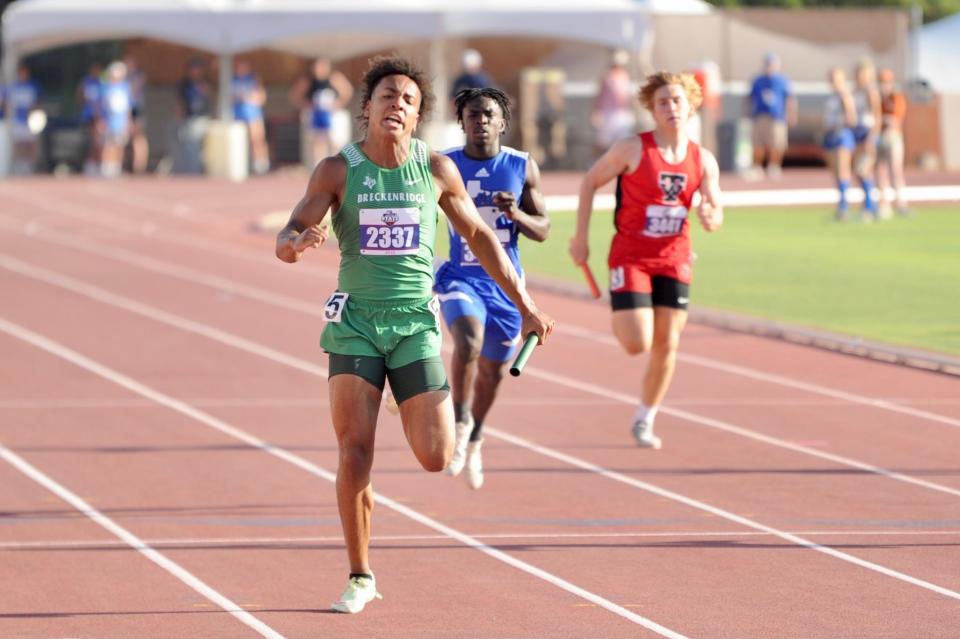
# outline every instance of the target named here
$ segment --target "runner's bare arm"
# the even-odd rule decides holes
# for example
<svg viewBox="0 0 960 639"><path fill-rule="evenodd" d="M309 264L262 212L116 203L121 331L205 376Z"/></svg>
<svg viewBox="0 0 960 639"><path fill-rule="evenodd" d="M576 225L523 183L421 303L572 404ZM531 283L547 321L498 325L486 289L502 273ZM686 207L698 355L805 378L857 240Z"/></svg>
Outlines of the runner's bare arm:
<svg viewBox="0 0 960 639"><path fill-rule="evenodd" d="M535 332L543 343L552 330L554 322L549 316L538 310L493 231L481 218L463 183L460 173L453 161L447 157L434 152L431 156L431 168L439 193L439 205L447 216L449 222L461 237L465 240L485 271L496 281L521 313L523 325L521 330L524 335Z"/></svg>
<svg viewBox="0 0 960 639"><path fill-rule="evenodd" d="M621 174L633 171L639 163L643 145L638 136L629 139L618 141L595 162L583 177L580 187L577 214L577 223L575 233L570 242L569 251L574 263L578 265L585 264L589 257L589 225L592 212L594 196L597 190Z"/></svg>
<svg viewBox="0 0 960 639"><path fill-rule="evenodd" d="M718 229L723 221L723 212L719 180L719 168L715 157L710 151L701 148L702 179L700 188L701 202L697 211L701 224L706 231L711 232Z"/></svg>
<svg viewBox="0 0 960 639"><path fill-rule="evenodd" d="M325 159L315 168L308 183L306 192L294 208L289 220L285 227L278 233L276 245L276 255L281 260L290 263L298 262L306 248L316 248L325 242L329 234L328 228L321 224L332 206L335 210L341 200L346 178L346 165L341 156L333 156Z"/></svg>
<svg viewBox="0 0 960 639"><path fill-rule="evenodd" d="M533 158L529 158L526 164L526 175L519 205L511 192L499 192L494 195L493 203L503 211L507 217L515 222L523 235L537 242L542 242L547 239L551 225L550 220L547 216L544 198L541 188L541 177L539 167Z"/></svg>

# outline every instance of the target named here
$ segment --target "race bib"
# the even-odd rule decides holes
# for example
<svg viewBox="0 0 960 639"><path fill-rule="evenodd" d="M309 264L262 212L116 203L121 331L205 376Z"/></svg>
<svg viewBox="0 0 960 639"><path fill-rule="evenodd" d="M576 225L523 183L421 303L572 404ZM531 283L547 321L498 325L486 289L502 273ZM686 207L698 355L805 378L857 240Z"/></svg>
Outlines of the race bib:
<svg viewBox="0 0 960 639"><path fill-rule="evenodd" d="M418 254L420 244L420 209L415 207L407 208L373 209L359 209L360 233L360 254L385 256Z"/></svg>
<svg viewBox="0 0 960 639"><path fill-rule="evenodd" d="M497 228L497 222L503 214L498 207L477 207L483 221L493 229L502 246L506 249L509 245L511 238L511 230L507 228ZM470 249L465 239L461 238L461 266L479 266L479 262Z"/></svg>
<svg viewBox="0 0 960 639"><path fill-rule="evenodd" d="M624 268L621 266L611 269L610 274L610 287L613 292L624 287L625 285L625 277Z"/></svg>
<svg viewBox="0 0 960 639"><path fill-rule="evenodd" d="M687 207L679 206L648 205L646 209L646 225L643 234L649 237L664 237L679 234L688 215Z"/></svg>
<svg viewBox="0 0 960 639"><path fill-rule="evenodd" d="M323 315L326 322L340 323L343 311L346 305L349 294L342 292L334 292L328 299L324 305Z"/></svg>

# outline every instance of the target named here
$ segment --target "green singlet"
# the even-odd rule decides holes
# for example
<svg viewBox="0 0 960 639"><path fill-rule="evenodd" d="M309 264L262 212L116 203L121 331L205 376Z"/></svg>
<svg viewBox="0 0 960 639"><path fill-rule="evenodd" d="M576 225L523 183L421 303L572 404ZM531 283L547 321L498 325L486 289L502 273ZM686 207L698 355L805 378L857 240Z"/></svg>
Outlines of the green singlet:
<svg viewBox="0 0 960 639"><path fill-rule="evenodd" d="M432 296L434 247L438 217L437 197L430 165L429 146L417 139L412 139L409 156L401 166L391 169L382 168L368 159L355 143L340 151L348 165L347 180L342 205L333 217L333 228L338 238L341 256L338 290L360 299L408 301Z"/></svg>
<svg viewBox="0 0 960 639"><path fill-rule="evenodd" d="M430 148L420 140L412 139L408 158L401 166L392 169L382 168L365 156L356 143L340 151L348 166L343 201L333 217L333 227L338 239L341 256L337 291L329 298L325 307L326 326L321 337L321 346L332 355L381 359L389 371L423 360L439 359L441 339L438 306L433 298L432 288L434 279L432 265L438 217L437 197L430 162ZM331 375L351 371L339 366L331 366Z"/></svg>

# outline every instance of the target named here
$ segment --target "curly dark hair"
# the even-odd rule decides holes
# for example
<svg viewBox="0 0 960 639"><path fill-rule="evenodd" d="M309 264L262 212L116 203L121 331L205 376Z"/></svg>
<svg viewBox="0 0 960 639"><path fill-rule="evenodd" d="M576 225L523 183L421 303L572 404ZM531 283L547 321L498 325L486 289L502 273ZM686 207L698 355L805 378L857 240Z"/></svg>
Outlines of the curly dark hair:
<svg viewBox="0 0 960 639"><path fill-rule="evenodd" d="M487 88L469 88L459 91L455 97L455 106L458 123L462 124L464 107L475 99L488 98L494 101L500 106L506 126L509 127L511 118L511 99L502 91L495 88L485 87Z"/></svg>
<svg viewBox="0 0 960 639"><path fill-rule="evenodd" d="M382 79L394 75L402 75L408 77L416 83L421 94L421 102L419 110L419 114L421 121L427 118L434 108L435 97L430 80L426 73L413 62L395 54L387 56L378 56L370 60L370 66L361 79L361 113L356 117L365 131L368 125L368 117L362 113L369 103L376 87Z"/></svg>

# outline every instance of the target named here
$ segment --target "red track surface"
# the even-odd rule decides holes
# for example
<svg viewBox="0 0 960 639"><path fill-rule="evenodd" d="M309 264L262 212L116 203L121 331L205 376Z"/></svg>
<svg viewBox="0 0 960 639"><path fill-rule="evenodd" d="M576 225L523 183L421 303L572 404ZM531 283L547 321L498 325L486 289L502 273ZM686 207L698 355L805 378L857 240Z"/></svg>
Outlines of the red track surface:
<svg viewBox="0 0 960 639"><path fill-rule="evenodd" d="M335 281L335 252L331 246L293 267L272 258L273 238L247 230L259 214L291 206L304 186L300 180L273 178L238 186L205 181L8 181L0 185L0 423L0 571L0 637L655 637L957 637L960 620L960 384L952 378L697 326L684 333L682 361L658 424L663 451L637 450L627 429L644 362L624 356L607 337L608 310L601 304L539 294L539 304L559 319L558 333L518 379L508 379L490 417L485 452L487 484L474 493L460 480L420 471L394 417L383 412L376 453L373 561L383 598L355 617L327 613L345 582L347 569L330 478L336 467L335 441L329 423L317 313ZM137 538L97 524L71 494ZM160 554L151 558L131 547L139 539ZM51 493L40 472L69 492Z"/></svg>

